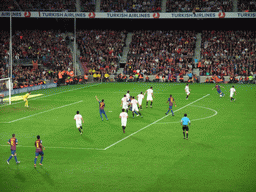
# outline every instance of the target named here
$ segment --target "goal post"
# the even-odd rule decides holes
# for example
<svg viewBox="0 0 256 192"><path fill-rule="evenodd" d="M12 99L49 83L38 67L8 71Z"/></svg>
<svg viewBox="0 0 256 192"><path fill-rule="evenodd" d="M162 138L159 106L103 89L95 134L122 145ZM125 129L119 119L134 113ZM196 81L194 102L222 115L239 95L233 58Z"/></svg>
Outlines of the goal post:
<svg viewBox="0 0 256 192"><path fill-rule="evenodd" d="M4 79L0 79L0 105L7 104L11 104L11 100L12 88L11 78L2 78Z"/></svg>

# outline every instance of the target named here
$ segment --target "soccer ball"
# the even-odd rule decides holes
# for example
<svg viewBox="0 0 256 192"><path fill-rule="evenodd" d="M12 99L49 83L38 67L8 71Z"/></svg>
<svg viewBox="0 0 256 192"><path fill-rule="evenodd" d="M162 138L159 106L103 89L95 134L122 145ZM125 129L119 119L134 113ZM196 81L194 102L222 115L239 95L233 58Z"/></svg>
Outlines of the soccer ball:
<svg viewBox="0 0 256 192"><path fill-rule="evenodd" d="M219 96L222 97L222 95Z"/></svg>

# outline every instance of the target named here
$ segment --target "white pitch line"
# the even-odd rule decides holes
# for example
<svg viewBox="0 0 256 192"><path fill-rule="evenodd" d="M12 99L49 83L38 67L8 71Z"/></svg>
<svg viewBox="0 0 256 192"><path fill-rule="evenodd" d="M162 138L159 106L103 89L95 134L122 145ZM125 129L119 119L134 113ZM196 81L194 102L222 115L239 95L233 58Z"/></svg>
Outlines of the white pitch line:
<svg viewBox="0 0 256 192"><path fill-rule="evenodd" d="M209 108L201 106L192 105L189 107L198 107L207 109L212 111L215 112L213 115L206 117L195 119L191 119L191 122L201 120L207 119L213 117L217 115L218 113L216 110ZM156 123L159 124L167 124L176 123L180 123L180 121L176 121L178 122L168 122Z"/></svg>
<svg viewBox="0 0 256 192"><path fill-rule="evenodd" d="M63 91L56 93L48 95L43 96L41 97L37 97L29 99L30 100L34 100L43 98L51 96L53 96L67 92L72 91L78 90L81 89L90 87L95 86L100 84L102 83L97 83L99 84L94 84L89 86L85 86L77 88L64 91ZM21 102L16 102L11 104L11 105L20 104L18 103L22 103L25 101L19 101ZM2 105L4 106L0 106L0 108L3 107L8 106L10 105Z"/></svg>
<svg viewBox="0 0 256 192"><path fill-rule="evenodd" d="M96 148L83 148L69 147L49 147L45 146L46 149L71 149L86 150L104 150L106 149ZM35 147L33 146L25 146L19 145L17 147L33 148ZM0 145L0 146L4 147L9 146L10 148L10 145Z"/></svg>
<svg viewBox="0 0 256 192"><path fill-rule="evenodd" d="M55 108L41 112L34 114L24 117L17 119L9 122L7 123L12 123L18 121L31 117L44 113L58 109L69 106L75 104L82 102L84 101L82 100L80 101L65 105Z"/></svg>
<svg viewBox="0 0 256 192"><path fill-rule="evenodd" d="M171 114L167 115L161 118L146 126L131 134L116 142L110 145L103 150L106 150L115 145L119 143L124 140L125 140L133 135L134 135L143 130L149 127L154 124L155 124L165 118L170 115ZM196 102L201 100L206 97L210 95L211 94L208 94L204 96L184 106L174 111L175 112L176 112L186 107L191 105Z"/></svg>

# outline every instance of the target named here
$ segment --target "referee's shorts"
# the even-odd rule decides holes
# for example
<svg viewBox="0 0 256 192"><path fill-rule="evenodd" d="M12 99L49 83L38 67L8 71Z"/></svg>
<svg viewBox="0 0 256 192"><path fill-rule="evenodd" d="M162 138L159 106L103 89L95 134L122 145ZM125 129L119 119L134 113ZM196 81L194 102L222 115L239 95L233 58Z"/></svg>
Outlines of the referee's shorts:
<svg viewBox="0 0 256 192"><path fill-rule="evenodd" d="M184 130L182 131L189 131L189 129L188 125L183 125L182 129Z"/></svg>

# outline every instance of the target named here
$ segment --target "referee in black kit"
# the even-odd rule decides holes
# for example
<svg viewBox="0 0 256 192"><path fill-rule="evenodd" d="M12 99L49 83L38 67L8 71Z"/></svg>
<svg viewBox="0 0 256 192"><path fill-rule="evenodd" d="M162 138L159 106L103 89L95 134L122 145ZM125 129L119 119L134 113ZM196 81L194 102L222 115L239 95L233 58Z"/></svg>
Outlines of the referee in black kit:
<svg viewBox="0 0 256 192"><path fill-rule="evenodd" d="M184 139L188 139L188 130L189 132L188 123L190 126L191 123L189 118L188 118L186 113L185 113L183 118L181 120L181 124L183 127L182 126ZM185 135L185 130L186 132L186 138Z"/></svg>

